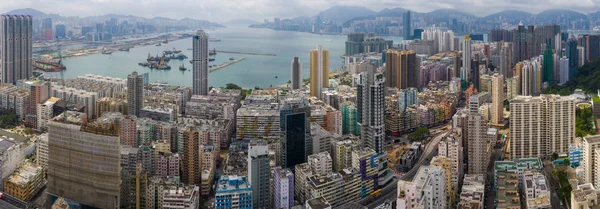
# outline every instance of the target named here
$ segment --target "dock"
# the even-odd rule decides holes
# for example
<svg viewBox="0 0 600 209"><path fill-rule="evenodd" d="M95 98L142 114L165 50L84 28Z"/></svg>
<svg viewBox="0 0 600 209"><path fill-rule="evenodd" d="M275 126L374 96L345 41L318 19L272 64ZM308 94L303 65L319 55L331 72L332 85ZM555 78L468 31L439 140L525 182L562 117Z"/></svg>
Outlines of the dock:
<svg viewBox="0 0 600 209"><path fill-rule="evenodd" d="M237 54L255 55L272 56L276 56L276 54L272 53L268 53L252 52L242 52L230 51L214 50L218 53L222 53Z"/></svg>
<svg viewBox="0 0 600 209"><path fill-rule="evenodd" d="M209 71L209 72L213 72L220 69L231 65L244 60L247 58L244 57L240 57L242 58L236 59L230 62L224 63L215 67L210 68Z"/></svg>

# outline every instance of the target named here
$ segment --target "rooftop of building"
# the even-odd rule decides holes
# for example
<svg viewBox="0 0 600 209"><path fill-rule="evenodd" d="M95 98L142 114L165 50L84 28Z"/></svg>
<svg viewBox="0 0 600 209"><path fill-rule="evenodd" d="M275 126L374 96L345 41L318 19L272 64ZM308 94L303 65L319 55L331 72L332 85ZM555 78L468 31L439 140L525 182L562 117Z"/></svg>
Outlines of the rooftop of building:
<svg viewBox="0 0 600 209"><path fill-rule="evenodd" d="M315 154L310 155L306 158L308 158L307 162L318 161L327 160L331 161L331 154L330 156L329 152L325 151L326 152L322 152Z"/></svg>
<svg viewBox="0 0 600 209"><path fill-rule="evenodd" d="M43 168L40 166L35 164L28 161L27 161L21 165L14 173L9 176L7 181L19 186L22 187L26 186L29 183L37 176L41 175L43 172Z"/></svg>
<svg viewBox="0 0 600 209"><path fill-rule="evenodd" d="M140 110L141 111L157 112L159 113L172 114L174 110L172 108L160 106L153 106L147 105Z"/></svg>
<svg viewBox="0 0 600 209"><path fill-rule="evenodd" d="M498 203L498 207L501 208L516 207L520 207L520 203L519 190L518 186L519 178L516 173L502 172L498 172L498 176L496 180L497 188L497 196L496 198Z"/></svg>
<svg viewBox="0 0 600 209"><path fill-rule="evenodd" d="M323 197L320 197L308 200L307 200L306 204L312 209L326 209L331 208L331 205Z"/></svg>
<svg viewBox="0 0 600 209"><path fill-rule="evenodd" d="M539 103L543 101L544 100L563 101L574 101L574 98L570 96L563 96L552 94L543 94L539 96L518 96L511 100L511 104L516 103L514 104L523 103Z"/></svg>
<svg viewBox="0 0 600 209"><path fill-rule="evenodd" d="M244 103L244 104L239 110L238 108L237 115L240 116L252 116L256 117L260 116L267 117L279 117L280 115L279 107L277 103L265 103L255 104L257 103L248 104Z"/></svg>
<svg viewBox="0 0 600 209"><path fill-rule="evenodd" d="M30 95L31 91L27 89L23 88L15 88L10 90L5 94L16 97L25 97Z"/></svg>
<svg viewBox="0 0 600 209"><path fill-rule="evenodd" d="M586 201L591 198L595 199L596 196L597 198L598 193L594 187L591 183L585 183L587 184L582 184L577 186L577 188L572 190L572 197L574 197L576 202L582 202Z"/></svg>
<svg viewBox="0 0 600 209"><path fill-rule="evenodd" d="M0 83L0 92L3 91L4 91L11 88L15 88L17 86L12 85L14 84L6 83Z"/></svg>
<svg viewBox="0 0 600 209"><path fill-rule="evenodd" d="M53 121L70 124L79 125L83 125L87 116L85 113L67 110L60 114L54 117L52 120Z"/></svg>
<svg viewBox="0 0 600 209"><path fill-rule="evenodd" d="M0 135L0 153L3 153L8 150L12 147L16 145L18 143L12 138L11 138L4 136Z"/></svg>
<svg viewBox="0 0 600 209"><path fill-rule="evenodd" d="M512 161L495 161L495 171L516 171L516 169L540 169L544 166L539 158L517 158L519 159L515 159Z"/></svg>
<svg viewBox="0 0 600 209"><path fill-rule="evenodd" d="M366 147L359 147L352 151L354 155L355 154L360 158L358 159L367 158L377 154L373 149Z"/></svg>
<svg viewBox="0 0 600 209"><path fill-rule="evenodd" d="M163 197L166 198L194 198L194 194L197 194L199 191L199 187L194 185L191 185L187 186L174 186L168 187L164 190Z"/></svg>
<svg viewBox="0 0 600 209"><path fill-rule="evenodd" d="M244 176L239 176L233 175L231 176L223 176L219 179L217 184L216 187L216 193L224 193L240 191L251 191L251 186L246 177Z"/></svg>
<svg viewBox="0 0 600 209"><path fill-rule="evenodd" d="M596 144L600 143L600 135L589 135L584 137L583 137L586 142L590 144Z"/></svg>
<svg viewBox="0 0 600 209"><path fill-rule="evenodd" d="M103 116L95 120L83 125L80 129L85 132L108 136L119 136L119 131L120 127L118 122L120 118L121 114L119 113L116 113L112 114L103 114Z"/></svg>

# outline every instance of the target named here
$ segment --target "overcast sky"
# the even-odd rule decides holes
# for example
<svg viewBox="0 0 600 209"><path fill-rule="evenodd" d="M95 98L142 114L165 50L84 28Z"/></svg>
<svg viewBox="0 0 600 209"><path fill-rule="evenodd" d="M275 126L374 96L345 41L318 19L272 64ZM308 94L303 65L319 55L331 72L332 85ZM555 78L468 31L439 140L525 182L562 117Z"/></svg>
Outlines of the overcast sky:
<svg viewBox="0 0 600 209"><path fill-rule="evenodd" d="M152 17L159 16L179 19L185 17L208 20L222 23L231 20L240 18L258 20L266 18L280 17L285 18L300 16L312 16L332 6L339 5L365 6L374 11L378 11L384 8L400 7L420 12L427 12L441 8L455 9L477 15L482 16L507 9L516 9L536 13L546 9L570 9L584 13L587 13L600 10L600 0L0 0L0 12L4 13L13 9L26 8L33 8L46 13L52 13L67 16L80 16L101 15L110 13L117 14L130 14L145 17Z"/></svg>

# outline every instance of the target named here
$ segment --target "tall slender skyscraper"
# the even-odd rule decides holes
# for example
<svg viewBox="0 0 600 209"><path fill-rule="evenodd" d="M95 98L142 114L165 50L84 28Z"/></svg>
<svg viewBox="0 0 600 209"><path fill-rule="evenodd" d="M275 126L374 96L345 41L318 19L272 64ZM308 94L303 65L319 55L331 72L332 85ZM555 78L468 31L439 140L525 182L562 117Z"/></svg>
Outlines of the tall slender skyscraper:
<svg viewBox="0 0 600 209"><path fill-rule="evenodd" d="M28 79L32 74L32 17L27 15L1 15L2 23L2 27L0 36L2 49L2 62L0 76L0 83L9 83L16 84L17 81L23 79Z"/></svg>
<svg viewBox="0 0 600 209"><path fill-rule="evenodd" d="M576 76L577 76L577 72L579 56L577 48L577 40L572 36L566 43L566 57L567 57L569 61L568 68L569 71L568 78L572 78Z"/></svg>
<svg viewBox="0 0 600 209"><path fill-rule="evenodd" d="M302 65L298 57L294 57L291 63L291 89L300 89L302 86Z"/></svg>
<svg viewBox="0 0 600 209"><path fill-rule="evenodd" d="M202 30L198 30L196 35L193 36L193 86L192 91L194 95L208 95L208 64L209 60L208 58L209 54L208 49L208 34Z"/></svg>
<svg viewBox="0 0 600 209"><path fill-rule="evenodd" d="M400 51L388 50L386 53L386 63L385 70L386 86L400 89L404 89L412 87L417 88L419 87L419 78L420 64L418 60L414 51Z"/></svg>
<svg viewBox="0 0 600 209"><path fill-rule="evenodd" d="M270 177L271 177L270 173L269 156L267 143L263 141L252 141L249 145L249 149L247 161L248 169L248 175L249 181L252 186L252 202L253 208L262 209L267 209L272 208L270 205Z"/></svg>
<svg viewBox="0 0 600 209"><path fill-rule="evenodd" d="M280 165L285 168L293 168L297 165L306 162L308 156L312 154L312 137L310 133L310 116L311 110L307 98L300 95L291 95L286 98L281 99L279 106L280 106L280 134L281 134L279 155L280 159Z"/></svg>
<svg viewBox="0 0 600 209"><path fill-rule="evenodd" d="M470 35L466 35L464 40L463 41L462 64L463 62L462 66L461 79L466 80L468 80L469 76L469 72L471 71L471 63L472 55L471 40L469 36Z"/></svg>
<svg viewBox="0 0 600 209"><path fill-rule="evenodd" d="M546 45L546 48L543 55L543 64L542 66L543 82L547 82L549 86L553 85L554 80L553 67L554 62L553 61L553 55L552 50L550 45Z"/></svg>
<svg viewBox="0 0 600 209"><path fill-rule="evenodd" d="M143 78L135 71L127 77L127 92L128 110L128 114L131 115L139 116L140 110L143 106Z"/></svg>
<svg viewBox="0 0 600 209"><path fill-rule="evenodd" d="M377 71L376 66L371 65L367 67L367 71L360 74L357 86L357 98L358 122L361 127L361 138L363 146L369 147L381 154L385 152L385 126L384 121L385 99L385 78L383 74Z"/></svg>
<svg viewBox="0 0 600 209"><path fill-rule="evenodd" d="M322 88L329 86L329 50L325 49L320 45L317 48L310 51L310 95L321 99Z"/></svg>
<svg viewBox="0 0 600 209"><path fill-rule="evenodd" d="M412 39L411 34L411 15L410 11L407 11L407 12L403 14L403 39L406 40L410 40Z"/></svg>

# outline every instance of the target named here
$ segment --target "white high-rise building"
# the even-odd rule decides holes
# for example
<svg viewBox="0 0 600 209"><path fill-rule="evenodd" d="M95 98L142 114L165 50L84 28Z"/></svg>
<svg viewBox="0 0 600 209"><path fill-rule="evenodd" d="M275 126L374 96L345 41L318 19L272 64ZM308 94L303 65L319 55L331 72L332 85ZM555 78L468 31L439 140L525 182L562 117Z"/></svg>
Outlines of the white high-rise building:
<svg viewBox="0 0 600 209"><path fill-rule="evenodd" d="M472 54L471 41L470 36L466 35L464 40L463 41L462 61L462 65L463 71L461 77L464 80L468 80L470 71L471 71L471 64Z"/></svg>
<svg viewBox="0 0 600 209"><path fill-rule="evenodd" d="M208 64L209 60L208 43L209 35L202 30L198 30L196 35L193 36L193 86L192 91L194 95L208 95Z"/></svg>
<svg viewBox="0 0 600 209"><path fill-rule="evenodd" d="M270 196L271 198L270 189L271 180L270 169L270 161L267 142L261 140L253 141L249 144L247 161L248 169L248 181L252 186L252 202L253 208L271 208L270 203Z"/></svg>
<svg viewBox="0 0 600 209"><path fill-rule="evenodd" d="M566 57L562 57L560 60L559 65L560 65L559 69L560 73L559 85L563 85L564 84L570 79L569 76L569 59Z"/></svg>
<svg viewBox="0 0 600 209"><path fill-rule="evenodd" d="M596 149L600 149L600 135L596 135L592 136L587 136L582 138L581 168L585 171L579 175L583 183L593 183L600 180L596 178L595 171L599 169L597 166L597 162L599 157L595 151Z"/></svg>
<svg viewBox="0 0 600 209"><path fill-rule="evenodd" d="M365 72L361 73L358 80L357 89L358 93L357 102L358 115L360 115L358 122L361 127L361 139L363 144L381 154L385 152L385 125L384 121L385 99L385 83L386 79L383 73L378 72L373 65Z"/></svg>
<svg viewBox="0 0 600 209"><path fill-rule="evenodd" d="M27 79L31 76L33 71L32 52L32 40L33 28L32 24L33 20L32 16L26 15L1 15L2 25L0 36L1 40L0 46L2 47L1 53L2 53L0 77L0 83L9 83L16 84L17 80Z"/></svg>
<svg viewBox="0 0 600 209"><path fill-rule="evenodd" d="M575 108L574 98L569 96L547 95L542 95L537 97L525 96L519 96L510 101L510 108L511 112L510 121L510 151L512 159L521 158L539 158L548 156L554 153L567 153L569 144L571 144L575 138Z"/></svg>

